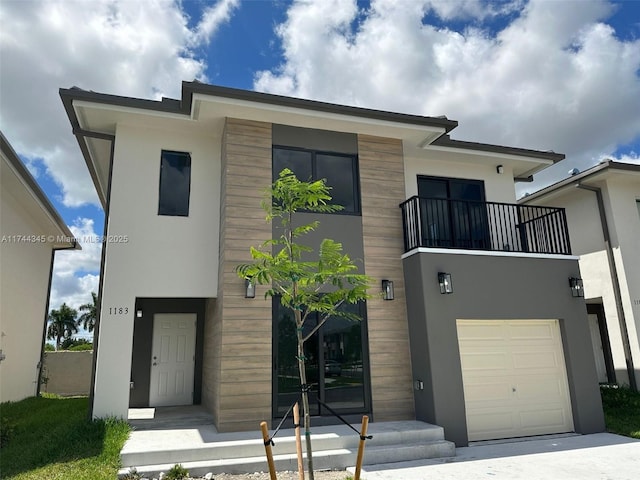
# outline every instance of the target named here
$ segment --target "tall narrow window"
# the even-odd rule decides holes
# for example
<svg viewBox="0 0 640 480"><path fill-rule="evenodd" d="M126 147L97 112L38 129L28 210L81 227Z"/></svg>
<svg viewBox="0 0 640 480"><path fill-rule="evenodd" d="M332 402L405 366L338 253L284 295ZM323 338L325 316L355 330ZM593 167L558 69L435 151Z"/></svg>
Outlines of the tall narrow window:
<svg viewBox="0 0 640 480"><path fill-rule="evenodd" d="M158 214L170 216L189 216L190 182L191 158L189 153L163 150L161 156L161 164L159 194L159 205Z"/></svg>

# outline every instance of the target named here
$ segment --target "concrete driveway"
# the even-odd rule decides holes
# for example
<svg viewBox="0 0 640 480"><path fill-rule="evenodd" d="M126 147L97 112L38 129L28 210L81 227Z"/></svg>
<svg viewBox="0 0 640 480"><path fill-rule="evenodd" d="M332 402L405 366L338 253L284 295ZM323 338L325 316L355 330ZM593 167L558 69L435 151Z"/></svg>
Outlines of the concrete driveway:
<svg viewBox="0 0 640 480"><path fill-rule="evenodd" d="M482 444L457 449L455 458L415 461L365 467L361 475L364 480L469 480L480 479L503 480L566 480L640 480L640 441L625 437L607 433L588 435L558 436L500 443Z"/></svg>

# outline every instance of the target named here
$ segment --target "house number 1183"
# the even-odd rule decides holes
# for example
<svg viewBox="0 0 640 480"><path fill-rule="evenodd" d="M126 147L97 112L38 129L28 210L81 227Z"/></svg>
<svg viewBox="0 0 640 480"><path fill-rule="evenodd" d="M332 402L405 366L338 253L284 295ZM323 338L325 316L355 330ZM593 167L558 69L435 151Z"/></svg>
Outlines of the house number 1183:
<svg viewBox="0 0 640 480"><path fill-rule="evenodd" d="M112 315L124 315L128 314L129 309L127 308L129 307L110 307L109 310L109 314Z"/></svg>

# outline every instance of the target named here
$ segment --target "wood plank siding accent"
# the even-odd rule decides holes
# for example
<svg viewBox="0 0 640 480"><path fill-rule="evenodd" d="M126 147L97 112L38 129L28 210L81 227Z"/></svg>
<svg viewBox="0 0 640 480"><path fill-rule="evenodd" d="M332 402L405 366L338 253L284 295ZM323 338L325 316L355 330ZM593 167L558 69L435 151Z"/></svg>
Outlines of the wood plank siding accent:
<svg viewBox="0 0 640 480"><path fill-rule="evenodd" d="M415 419L404 280L401 256L403 252L403 229L399 204L405 200L404 164L402 140L358 135L358 147L362 212L365 271L378 282L371 291L379 291L382 278L394 281L395 301L386 301L380 298L373 298L367 302L368 330L373 414L375 421L386 421Z"/></svg>
<svg viewBox="0 0 640 480"><path fill-rule="evenodd" d="M251 260L249 250L251 246L259 247L264 241L271 238L271 225L267 223L261 205L264 189L272 182L272 126L268 123L227 118L222 140L221 215L218 284L218 297L208 301L205 326L205 346L203 376L203 403L213 414L217 429L221 432L255 430L261 421L271 421L272 355L272 303L264 298L265 287L257 287L255 299L244 299L245 284L235 273L234 266Z"/></svg>

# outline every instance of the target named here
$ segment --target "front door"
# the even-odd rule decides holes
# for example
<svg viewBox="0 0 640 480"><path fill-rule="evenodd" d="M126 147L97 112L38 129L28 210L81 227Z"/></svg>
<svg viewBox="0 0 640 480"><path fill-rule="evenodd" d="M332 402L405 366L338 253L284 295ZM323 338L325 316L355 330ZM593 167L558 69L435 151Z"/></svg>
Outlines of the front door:
<svg viewBox="0 0 640 480"><path fill-rule="evenodd" d="M327 416L331 414L322 404L322 402L340 414L365 413L369 411L365 350L366 336L365 320L354 320L341 317L331 317L305 344L307 382L312 386L309 396L311 415ZM300 387L296 353L296 327L292 312L280 306L278 301L274 298L274 348L275 352L274 377L275 402L274 417L282 417L300 395ZM365 305L344 305L344 308L364 319ZM317 324L317 317L307 319L303 328L303 335L307 335Z"/></svg>
<svg viewBox="0 0 640 480"><path fill-rule="evenodd" d="M608 379L605 358L604 350L601 337L598 319L598 315L596 314L589 313L588 318L596 366L596 370L599 383L607 383Z"/></svg>
<svg viewBox="0 0 640 480"><path fill-rule="evenodd" d="M195 351L196 313L187 313L170 314L154 314L149 403L150 407L163 406L191 405L193 402Z"/></svg>

